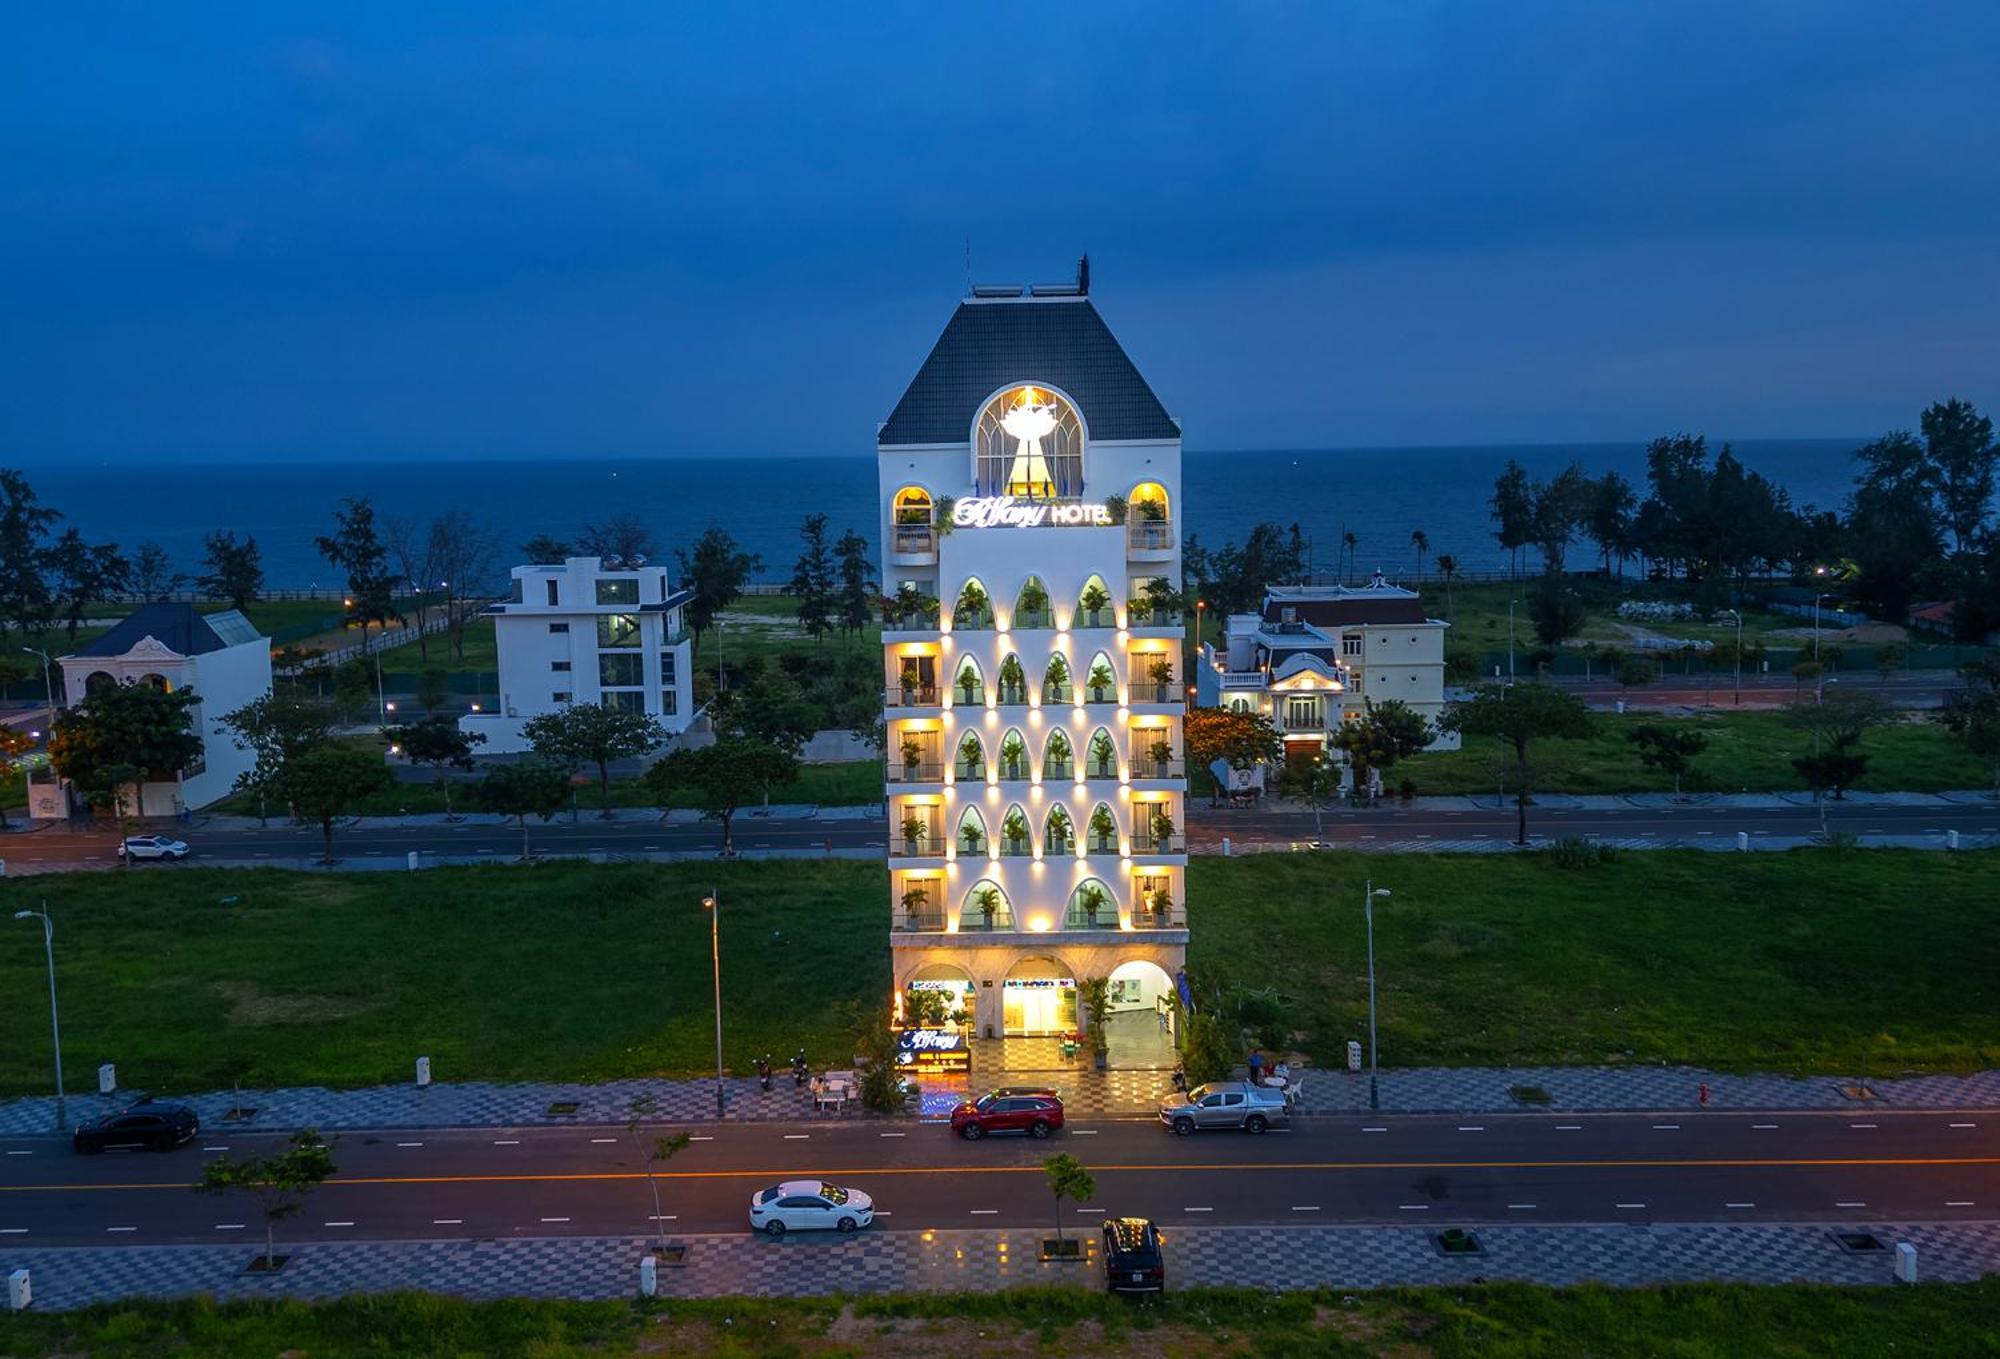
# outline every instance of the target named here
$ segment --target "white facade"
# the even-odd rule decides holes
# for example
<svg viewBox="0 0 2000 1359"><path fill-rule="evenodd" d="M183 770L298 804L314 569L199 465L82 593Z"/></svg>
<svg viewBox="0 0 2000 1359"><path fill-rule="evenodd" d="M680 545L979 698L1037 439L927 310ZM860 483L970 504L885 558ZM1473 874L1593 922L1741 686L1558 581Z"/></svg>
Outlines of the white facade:
<svg viewBox="0 0 2000 1359"><path fill-rule="evenodd" d="M1418 593L1386 584L1379 575L1367 586L1269 586L1260 613L1228 615L1220 644L1203 644L1198 679L1199 701L1207 706L1231 706L1267 715L1289 746L1321 747L1344 720L1361 717L1366 702L1401 701L1436 728L1444 710L1445 637L1449 624L1425 616ZM1430 749L1456 749L1458 736L1440 731Z"/></svg>
<svg viewBox="0 0 2000 1359"><path fill-rule="evenodd" d="M896 601L883 636L893 964L897 990L940 989L978 1036L1076 1031L1088 1025L1077 1004L1077 983L1094 975L1112 980L1114 1009L1154 1009L1184 963L1186 936L1183 628L1179 617L1144 603L1148 581L1178 587L1181 498L1179 434L1133 369L1125 380L1149 402L1147 419L1124 421L1152 438L1094 438L1090 400L1063 388L1061 355L1038 362L1032 344L987 344L996 328L1005 339L1033 308L1085 308L1048 319L1125 358L1084 299L969 301L888 425L878 450L884 593ZM957 437L893 443L911 406L939 401L927 378L942 355L990 376L951 390Z"/></svg>
<svg viewBox="0 0 2000 1359"><path fill-rule="evenodd" d="M221 725L219 718L272 692L271 645L240 612L229 610L203 617L187 605L148 604L79 653L59 658L65 695L81 696L110 683L147 683L172 691L193 690L199 700L191 711L192 729L202 741L202 754L192 769L175 778L150 780L141 785L139 806L126 812L143 817L171 817L206 806L230 794L238 777L253 768L254 756ZM50 780L29 784L30 816L37 819L59 819L78 811L66 786Z"/></svg>
<svg viewBox="0 0 2000 1359"><path fill-rule="evenodd" d="M693 719L691 641L684 630L681 613L690 593L672 591L667 569L657 566L623 567L589 556L554 564L514 567L511 599L486 610L495 622L501 711L471 713L459 721L462 730L487 737L478 753L517 753L529 749L522 730L529 719L573 703L605 702L653 715L670 734L684 730Z"/></svg>

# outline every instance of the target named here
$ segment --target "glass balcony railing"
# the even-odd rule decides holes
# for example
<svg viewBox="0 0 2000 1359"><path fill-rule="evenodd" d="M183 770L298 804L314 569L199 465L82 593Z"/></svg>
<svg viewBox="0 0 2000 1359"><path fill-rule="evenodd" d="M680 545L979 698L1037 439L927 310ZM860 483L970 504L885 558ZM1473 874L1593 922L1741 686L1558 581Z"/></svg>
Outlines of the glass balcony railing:
<svg viewBox="0 0 2000 1359"><path fill-rule="evenodd" d="M934 758L911 761L898 758L887 762L885 772L886 781L893 783L942 783L942 764Z"/></svg>
<svg viewBox="0 0 2000 1359"><path fill-rule="evenodd" d="M1135 551L1170 551L1175 545L1175 532L1171 522L1134 519L1128 523L1128 548Z"/></svg>
<svg viewBox="0 0 2000 1359"><path fill-rule="evenodd" d="M935 529L929 526L900 525L895 528L892 543L892 552L899 555L934 555L937 547L937 537Z"/></svg>
<svg viewBox="0 0 2000 1359"><path fill-rule="evenodd" d="M1132 768L1132 777L1136 779L1177 779L1185 776L1185 768L1183 760L1172 758L1161 760L1143 758L1134 760Z"/></svg>
<svg viewBox="0 0 2000 1359"><path fill-rule="evenodd" d="M1132 701L1139 703L1181 703L1185 697L1183 687L1176 681L1161 682L1148 680L1144 682L1135 682L1132 687Z"/></svg>
<svg viewBox="0 0 2000 1359"><path fill-rule="evenodd" d="M899 912L895 919L894 928L900 932L944 933L947 928L947 914L941 909Z"/></svg>
<svg viewBox="0 0 2000 1359"><path fill-rule="evenodd" d="M892 686L885 691L885 705L889 707L937 707L940 702L940 690L935 684L907 683Z"/></svg>
<svg viewBox="0 0 2000 1359"><path fill-rule="evenodd" d="M1185 836L1179 833L1160 834L1149 828L1142 828L1134 832L1132 839L1132 849L1135 854L1177 854L1186 852Z"/></svg>
<svg viewBox="0 0 2000 1359"><path fill-rule="evenodd" d="M1161 909L1150 907L1136 907L1132 912L1130 919L1132 928L1136 930L1163 930L1188 928L1185 914L1172 907Z"/></svg>

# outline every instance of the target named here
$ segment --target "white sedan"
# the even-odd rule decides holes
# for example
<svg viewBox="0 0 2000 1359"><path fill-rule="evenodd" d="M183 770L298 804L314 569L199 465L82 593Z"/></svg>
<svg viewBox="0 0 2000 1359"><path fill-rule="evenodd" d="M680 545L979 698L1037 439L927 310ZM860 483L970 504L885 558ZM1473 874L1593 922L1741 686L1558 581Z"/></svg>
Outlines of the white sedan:
<svg viewBox="0 0 2000 1359"><path fill-rule="evenodd" d="M751 1226L775 1238L789 1230L833 1229L847 1234L870 1224L874 1214L873 1201L867 1194L815 1180L798 1180L779 1183L753 1195L750 1211Z"/></svg>
<svg viewBox="0 0 2000 1359"><path fill-rule="evenodd" d="M142 835L127 838L121 844L119 854L131 860L155 859L178 860L187 856L190 851L186 843L170 837L158 835Z"/></svg>

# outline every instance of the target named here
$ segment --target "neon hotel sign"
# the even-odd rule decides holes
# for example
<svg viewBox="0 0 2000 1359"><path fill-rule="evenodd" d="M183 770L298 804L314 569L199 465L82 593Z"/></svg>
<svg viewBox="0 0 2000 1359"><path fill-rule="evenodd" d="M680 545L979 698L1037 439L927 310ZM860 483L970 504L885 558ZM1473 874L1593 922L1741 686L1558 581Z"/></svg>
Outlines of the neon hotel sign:
<svg viewBox="0 0 2000 1359"><path fill-rule="evenodd" d="M1103 503L1025 501L1013 496L968 496L955 502L952 509L952 522L955 527L966 528L1069 526L1109 526L1113 522L1108 508Z"/></svg>

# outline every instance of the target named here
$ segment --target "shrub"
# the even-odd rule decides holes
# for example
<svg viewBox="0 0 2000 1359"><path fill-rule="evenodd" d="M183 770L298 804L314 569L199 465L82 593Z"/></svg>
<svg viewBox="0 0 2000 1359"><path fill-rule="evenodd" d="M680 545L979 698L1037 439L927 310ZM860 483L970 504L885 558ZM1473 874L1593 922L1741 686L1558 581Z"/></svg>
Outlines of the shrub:
<svg viewBox="0 0 2000 1359"><path fill-rule="evenodd" d="M1583 837L1572 836L1559 839L1540 851L1555 867L1580 870L1614 862L1619 851L1613 846Z"/></svg>

